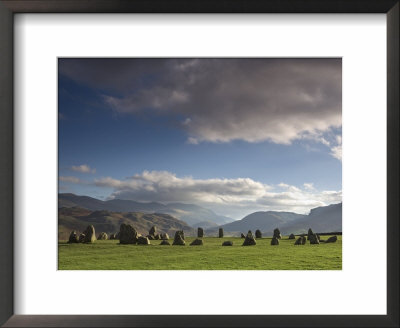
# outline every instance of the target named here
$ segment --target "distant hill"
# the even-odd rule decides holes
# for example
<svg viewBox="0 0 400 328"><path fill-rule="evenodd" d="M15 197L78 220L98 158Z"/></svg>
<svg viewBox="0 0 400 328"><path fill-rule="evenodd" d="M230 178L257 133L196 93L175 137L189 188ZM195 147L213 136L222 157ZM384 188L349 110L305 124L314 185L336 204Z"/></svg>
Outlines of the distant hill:
<svg viewBox="0 0 400 328"><path fill-rule="evenodd" d="M82 233L88 225L94 225L96 232L96 236L101 232L105 232L108 234L118 232L122 223L127 223L132 225L140 234L147 234L150 228L155 224L158 232L166 232L172 237L176 230L182 230L189 235L193 235L195 233L193 228L188 225L184 222L177 219L167 214L152 214L136 212L113 212L106 210L98 210L94 211L78 207L63 207L58 210L59 214L58 225L58 235L60 240L67 240L72 229Z"/></svg>
<svg viewBox="0 0 400 328"><path fill-rule="evenodd" d="M288 212L283 212L270 211L266 212L256 212L249 215L239 221L233 222L229 224L222 226L225 230L241 231L246 232L249 230L255 231L253 230L259 229L262 231L270 231L276 228L276 227L285 225L285 224L294 220L299 219L304 217L304 215L297 214ZM245 231L242 230L246 227Z"/></svg>
<svg viewBox="0 0 400 328"><path fill-rule="evenodd" d="M272 235L273 229L278 228L280 229L281 233L286 235L292 233L306 233L311 226L314 232L342 232L342 203L325 206L312 209L308 215L305 215L288 212L269 211L263 212L256 212L249 215L240 220L229 223L221 226L225 232L231 235L240 235L241 232L245 233L249 230L255 231L256 229L260 229L264 235ZM210 235L215 234L218 228L210 228L205 231Z"/></svg>
<svg viewBox="0 0 400 328"><path fill-rule="evenodd" d="M241 232L245 233L249 230L256 231L254 230L259 229L263 232L266 232L282 226L289 222L292 222L296 220L304 217L304 215L289 212L267 211L262 211L258 212L255 212L246 216L243 219L227 224L221 226L225 232L229 232L234 235L240 235ZM218 229L208 229L208 233L212 233Z"/></svg>
<svg viewBox="0 0 400 328"><path fill-rule="evenodd" d="M293 222L287 224L282 227L281 231L286 234L289 233L299 233L306 232L310 226L314 232L342 232L342 203L337 204L333 204L328 206L313 208L308 215Z"/></svg>
<svg viewBox="0 0 400 328"><path fill-rule="evenodd" d="M164 204L156 202L152 202L148 203L129 200L116 199L104 201L87 196L81 196L70 193L60 193L58 197L58 207L79 207L91 210L106 210L116 212L131 212L154 213L161 213L168 214L180 220L185 222L193 227L197 227L202 222L210 222L210 227L214 224L219 225L228 223L234 221L231 218L219 215L208 209L192 204L176 203Z"/></svg>
<svg viewBox="0 0 400 328"><path fill-rule="evenodd" d="M200 227L204 229L208 229L215 228L219 227L219 225L213 222L209 221L201 221L203 222L199 222L195 224L195 227Z"/></svg>
<svg viewBox="0 0 400 328"><path fill-rule="evenodd" d="M164 206L167 206L162 211L166 213L170 214L186 222L190 225L194 227L199 226L199 223L210 222L209 224L214 225L212 224L220 225L234 221L231 218L219 215L208 209L193 204L175 203L171 203Z"/></svg>

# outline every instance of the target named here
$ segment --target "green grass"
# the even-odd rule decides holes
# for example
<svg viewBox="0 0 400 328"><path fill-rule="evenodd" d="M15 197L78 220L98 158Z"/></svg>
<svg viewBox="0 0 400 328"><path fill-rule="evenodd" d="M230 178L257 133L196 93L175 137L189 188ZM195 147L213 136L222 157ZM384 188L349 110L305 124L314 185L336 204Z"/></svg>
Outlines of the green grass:
<svg viewBox="0 0 400 328"><path fill-rule="evenodd" d="M294 240L288 240L285 235L278 246L270 246L271 238L257 239L257 246L242 246L243 239L235 237L218 238L212 237L204 237L204 246L189 246L190 242L196 238L185 237L186 246L159 246L160 240L151 241L152 245L145 246L139 245L120 245L118 240L97 241L92 244L69 244L65 242L59 242L58 255L58 270L342 270L342 239L339 235L337 243L314 245L294 246ZM221 243L226 240L233 240L233 246L222 247ZM321 236L325 240L330 236Z"/></svg>

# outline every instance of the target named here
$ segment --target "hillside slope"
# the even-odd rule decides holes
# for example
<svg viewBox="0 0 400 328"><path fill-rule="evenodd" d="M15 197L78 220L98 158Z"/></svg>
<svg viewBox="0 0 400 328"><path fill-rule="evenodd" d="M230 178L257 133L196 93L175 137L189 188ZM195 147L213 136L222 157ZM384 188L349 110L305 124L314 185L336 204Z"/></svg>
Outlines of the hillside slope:
<svg viewBox="0 0 400 328"><path fill-rule="evenodd" d="M64 207L59 209L58 228L59 240L67 240L71 231L75 230L80 233L84 231L88 225L94 225L96 232L96 236L101 232L105 232L108 234L118 232L122 223L130 224L140 233L146 235L151 227L155 225L159 233L166 232L172 237L176 230L183 230L189 235L194 234L194 229L184 222L166 214L152 214L137 212L113 212L105 210L93 211L87 209L76 207L68 208Z"/></svg>
<svg viewBox="0 0 400 328"><path fill-rule="evenodd" d="M262 231L270 231L277 227L285 225L287 223L304 217L304 215L297 214L288 212L281 212L269 211L265 212L256 212L249 215L245 217L241 220L226 224L221 226L225 231L236 232L246 232L249 230L255 231L253 230L259 229Z"/></svg>
<svg viewBox="0 0 400 328"><path fill-rule="evenodd" d="M194 227L197 227L199 222L209 221L212 224L220 225L234 221L231 218L219 215L208 209L192 204L177 203L165 204L154 202L147 203L128 200L115 199L106 201L99 200L88 196L81 196L69 193L60 193L58 197L58 207L79 207L91 210L106 210L116 212L131 212L154 213L161 213L168 214Z"/></svg>
<svg viewBox="0 0 400 328"><path fill-rule="evenodd" d="M272 211L252 213L240 220L227 224L221 226L227 234L237 236L241 233L245 233L249 230L255 231L256 229L260 229L264 235L272 235L275 228L279 228L282 234L289 235L287 234L293 233L297 234L307 232L310 227L312 228L314 232L342 232L342 203L319 207L312 209L308 215L299 214L288 212L280 212ZM214 235L219 228L210 228L205 232L209 235Z"/></svg>
<svg viewBox="0 0 400 328"><path fill-rule="evenodd" d="M334 204L327 206L315 208L310 211L309 215L303 217L295 221L282 226L281 231L286 234L291 233L305 233L311 227L314 232L342 232L342 203Z"/></svg>

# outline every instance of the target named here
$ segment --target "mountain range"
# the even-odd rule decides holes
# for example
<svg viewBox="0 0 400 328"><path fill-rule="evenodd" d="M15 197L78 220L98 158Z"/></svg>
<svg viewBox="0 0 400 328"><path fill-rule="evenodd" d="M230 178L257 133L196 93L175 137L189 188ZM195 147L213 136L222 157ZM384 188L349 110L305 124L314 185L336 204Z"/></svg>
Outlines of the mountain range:
<svg viewBox="0 0 400 328"><path fill-rule="evenodd" d="M342 232L342 203L319 207L312 209L308 215L276 211L261 211L252 213L240 220L234 221L230 218L218 215L211 210L192 204L176 203L164 204L156 202L148 203L117 199L105 201L86 196L80 196L68 193L59 193L59 234L63 235L72 230L83 231L88 224L94 224L96 229L109 233L117 232L121 223L131 223L141 233L146 233L152 225L156 225L162 232L173 233L178 229L182 229L191 235L195 234L195 228L202 227L209 236L216 235L219 227L223 228L226 235L236 236L251 230L260 229L264 235L272 235L275 228L279 228L282 234L287 235L291 233L297 234L304 233L311 227L314 232Z"/></svg>
<svg viewBox="0 0 400 328"><path fill-rule="evenodd" d="M263 212L255 212L246 216L243 219L226 224L221 226L225 231L231 235L240 235L241 232L245 233L249 230L255 231L254 230L259 229L266 235L272 235L275 228L279 228L282 234L286 235L291 233L298 234L307 232L310 226L314 232L342 232L342 203L339 203L312 209L308 215L297 214L290 212L269 211ZM217 230L216 228L212 228L205 231L209 234L214 234Z"/></svg>
<svg viewBox="0 0 400 328"><path fill-rule="evenodd" d="M84 231L89 224L95 226L96 236L101 232L105 232L108 234L119 232L121 223L131 224L140 234L147 235L152 226L156 226L158 233L167 233L172 237L176 230L182 230L189 235L194 235L194 229L185 223L167 214L153 213L155 214L149 214L137 212L112 212L105 210L98 210L94 211L79 207L63 207L58 210L59 215L58 220L58 236L60 240L67 240L71 231L74 230L79 233Z"/></svg>
<svg viewBox="0 0 400 328"><path fill-rule="evenodd" d="M180 220L185 222L192 227L196 227L200 225L205 229L235 221L231 218L219 215L210 210L194 204L176 203L164 204L156 202L150 202L148 203L129 200L115 199L104 201L87 196L82 196L69 193L60 193L58 197L58 207L79 207L94 211L97 210L105 210L113 212L130 212L153 213L159 213L168 214Z"/></svg>

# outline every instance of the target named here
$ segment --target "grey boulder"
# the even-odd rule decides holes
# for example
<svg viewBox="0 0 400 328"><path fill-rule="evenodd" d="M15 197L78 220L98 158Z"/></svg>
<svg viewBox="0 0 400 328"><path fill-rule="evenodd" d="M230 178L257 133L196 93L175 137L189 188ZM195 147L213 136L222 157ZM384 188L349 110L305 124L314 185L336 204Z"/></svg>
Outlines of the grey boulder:
<svg viewBox="0 0 400 328"><path fill-rule="evenodd" d="M309 237L310 244L320 244L318 237L315 233L313 235L312 233Z"/></svg>
<svg viewBox="0 0 400 328"><path fill-rule="evenodd" d="M77 231L72 231L70 234L69 238L68 243L77 243L79 242L79 238L76 232Z"/></svg>
<svg viewBox="0 0 400 328"><path fill-rule="evenodd" d="M156 227L154 226L153 225L149 231L149 235L155 235L156 231Z"/></svg>
<svg viewBox="0 0 400 328"><path fill-rule="evenodd" d="M203 244L203 240L201 239L196 239L189 245L192 246L202 246Z"/></svg>
<svg viewBox="0 0 400 328"><path fill-rule="evenodd" d="M164 240L168 240L169 239L169 235L167 233L163 233L160 235L160 239Z"/></svg>
<svg viewBox="0 0 400 328"><path fill-rule="evenodd" d="M275 237L274 236L271 240L271 245L279 245L279 239Z"/></svg>
<svg viewBox="0 0 400 328"><path fill-rule="evenodd" d="M242 245L243 246L251 246L256 245L256 241L254 237L251 232L252 231L249 231Z"/></svg>
<svg viewBox="0 0 400 328"><path fill-rule="evenodd" d="M143 236L139 236L137 242L138 245L150 245L150 240L148 238Z"/></svg>
<svg viewBox="0 0 400 328"><path fill-rule="evenodd" d="M294 245L305 245L306 241L306 237L302 236L301 236L296 240Z"/></svg>
<svg viewBox="0 0 400 328"><path fill-rule="evenodd" d="M97 238L99 240L106 240L108 239L108 235L104 232L101 232Z"/></svg>
<svg viewBox="0 0 400 328"><path fill-rule="evenodd" d="M273 237L278 238L276 239L281 239L282 237L279 229L277 228L275 229L274 229L273 233Z"/></svg>
<svg viewBox="0 0 400 328"><path fill-rule="evenodd" d="M92 243L96 241L95 230L94 226L93 225L89 225L84 232L85 237L83 242L86 243Z"/></svg>
<svg viewBox="0 0 400 328"><path fill-rule="evenodd" d="M127 224L121 224L120 229L119 236L120 244L136 244L138 240L138 234L136 230L131 225Z"/></svg>
<svg viewBox="0 0 400 328"><path fill-rule="evenodd" d="M173 245L179 245L184 246L185 244L184 238L184 234L182 230L178 231L176 231L175 234L174 238Z"/></svg>
<svg viewBox="0 0 400 328"><path fill-rule="evenodd" d="M326 243L332 243L336 242L338 238L337 237L336 235L334 236L329 237L326 241Z"/></svg>
<svg viewBox="0 0 400 328"><path fill-rule="evenodd" d="M78 238L79 242L79 243L83 243L85 239L85 234L81 233L79 236L79 240Z"/></svg>

